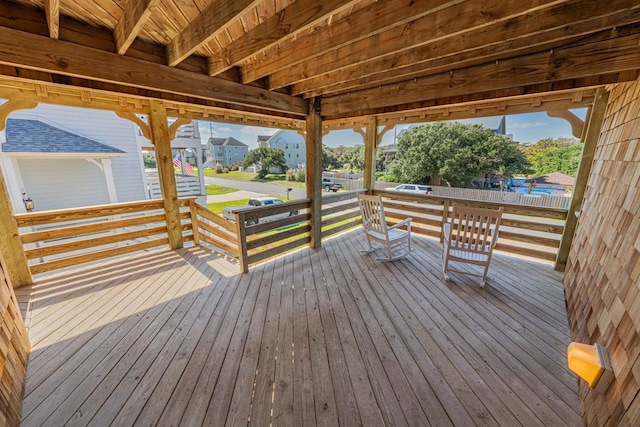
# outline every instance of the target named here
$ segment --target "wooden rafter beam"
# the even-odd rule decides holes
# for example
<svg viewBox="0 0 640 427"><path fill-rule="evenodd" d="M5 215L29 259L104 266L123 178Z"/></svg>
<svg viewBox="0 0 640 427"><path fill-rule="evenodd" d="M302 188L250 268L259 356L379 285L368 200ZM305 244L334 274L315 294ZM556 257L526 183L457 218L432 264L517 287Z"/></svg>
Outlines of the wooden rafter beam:
<svg viewBox="0 0 640 427"><path fill-rule="evenodd" d="M114 37L116 44L116 50L119 55L124 55L139 33L149 18L159 2L159 0L142 0L138 1L130 1L125 4L123 13L114 30Z"/></svg>
<svg viewBox="0 0 640 427"><path fill-rule="evenodd" d="M47 25L48 25L49 33L51 38L56 39L59 37L59 27L60 5L60 0L45 0L44 3Z"/></svg>
<svg viewBox="0 0 640 427"><path fill-rule="evenodd" d="M505 90L530 85L543 84L636 70L640 69L640 51L637 46L640 41L640 33L561 49L551 52L542 52L509 59L496 63L490 63L415 79L411 81L358 91L346 94L324 98L322 106L322 115L326 118L336 118L344 115L348 116L363 110L372 110L440 98L445 93L449 96L467 95L489 91Z"/></svg>
<svg viewBox="0 0 640 427"><path fill-rule="evenodd" d="M451 2L451 0L380 0L358 11L356 20L350 18L340 19L318 29L306 36L295 39L268 50L266 55L244 63L241 69L242 81L246 83L298 64L304 61L342 47L357 40L365 38L422 17Z"/></svg>
<svg viewBox="0 0 640 427"><path fill-rule="evenodd" d="M437 105L416 110L377 114L379 125L391 125L421 123L445 120L455 120L480 117L489 117L506 114L519 114L573 109L590 107L594 101L596 89L577 89L579 90L560 91L524 96L516 96L503 99L469 102L462 102L445 106ZM366 117L327 120L323 122L323 130L351 129L364 126L366 122Z"/></svg>
<svg viewBox="0 0 640 427"><path fill-rule="evenodd" d="M141 60L57 40L47 38L7 28L0 28L0 64L79 78L178 95L228 103L236 105L252 107L269 112L284 112L304 116L307 112L308 103L302 99L218 78L202 75L192 72L151 63Z"/></svg>
<svg viewBox="0 0 640 427"><path fill-rule="evenodd" d="M305 127L305 121L301 119L290 119L282 117L216 108L194 103L165 101L166 110L169 117L180 117L192 120L202 120L286 129L299 129ZM18 80L0 75L0 98L36 104L43 103L76 107L87 108L86 104L82 99L82 93L88 90L66 85ZM125 95L119 93L88 89L91 94L91 108L127 113L149 114L149 102L151 98Z"/></svg>
<svg viewBox="0 0 640 427"><path fill-rule="evenodd" d="M211 40L225 30L226 30L233 20L255 6L261 0L214 0L177 36L166 46L167 61L169 66L175 66L186 58L202 45Z"/></svg>
<svg viewBox="0 0 640 427"><path fill-rule="evenodd" d="M504 14L487 25L465 10L462 4L438 11L420 20L412 22L407 35L400 35L399 29L393 29L374 37L315 58L311 61L273 73L269 79L270 88L292 85L292 94L325 94L347 91L362 85L373 85L411 79L419 75L431 74L474 65L492 60L498 60L538 50L553 48L588 34L636 22L640 19L640 4L630 6L628 1L616 0L600 2L572 0L566 3L555 3L537 12L537 18L533 20L527 10L530 4L520 1L507 10L503 10L500 3L488 3L497 9L490 16ZM433 24L428 18L447 23L440 29L433 29ZM370 45L382 46L372 54L369 48L364 55L367 40ZM453 20L450 15L459 15ZM567 27L566 22L575 22Z"/></svg>
<svg viewBox="0 0 640 427"><path fill-rule="evenodd" d="M288 37L312 27L320 21L331 15L339 12L355 4L359 0L325 0L320 2L316 0L297 0L288 6L225 47L212 55L208 60L209 74L216 75L239 63L250 56L260 53L280 40L284 37Z"/></svg>

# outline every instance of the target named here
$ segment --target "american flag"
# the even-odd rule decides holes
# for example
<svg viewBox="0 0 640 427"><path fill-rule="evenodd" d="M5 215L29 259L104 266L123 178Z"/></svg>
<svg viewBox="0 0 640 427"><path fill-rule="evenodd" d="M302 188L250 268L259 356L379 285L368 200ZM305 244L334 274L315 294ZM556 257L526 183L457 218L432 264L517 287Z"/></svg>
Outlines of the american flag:
<svg viewBox="0 0 640 427"><path fill-rule="evenodd" d="M182 167L181 163L180 158L181 157L177 156L173 159L173 162L174 168L178 169L181 173ZM192 175L193 173L193 169L191 165L187 162L185 162L185 171L187 175Z"/></svg>

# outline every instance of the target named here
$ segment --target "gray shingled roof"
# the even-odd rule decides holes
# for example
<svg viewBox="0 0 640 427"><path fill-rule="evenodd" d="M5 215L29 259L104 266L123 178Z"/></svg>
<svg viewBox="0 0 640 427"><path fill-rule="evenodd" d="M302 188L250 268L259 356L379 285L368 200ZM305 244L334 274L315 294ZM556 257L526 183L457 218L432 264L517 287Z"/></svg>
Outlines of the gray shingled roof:
<svg viewBox="0 0 640 427"><path fill-rule="evenodd" d="M248 147L248 145L243 143L240 141L232 137L224 138L220 138L213 137L209 138L209 144L210 144L214 146L235 146Z"/></svg>
<svg viewBox="0 0 640 427"><path fill-rule="evenodd" d="M84 153L107 154L124 154L125 152L98 142L63 130L36 120L18 119L8 119L6 126L6 142L2 144L2 152L9 152L38 153Z"/></svg>

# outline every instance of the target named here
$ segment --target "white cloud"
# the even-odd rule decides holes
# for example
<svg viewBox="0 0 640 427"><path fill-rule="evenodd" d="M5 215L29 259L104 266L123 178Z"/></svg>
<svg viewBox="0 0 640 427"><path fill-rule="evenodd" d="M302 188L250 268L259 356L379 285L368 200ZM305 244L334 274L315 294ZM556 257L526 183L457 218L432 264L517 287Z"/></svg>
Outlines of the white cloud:
<svg viewBox="0 0 640 427"><path fill-rule="evenodd" d="M517 123L509 124L508 127L509 128L523 129L532 128L543 127L548 126L549 122L520 122L522 123Z"/></svg>
<svg viewBox="0 0 640 427"><path fill-rule="evenodd" d="M232 132L232 129L229 127L220 127L216 129L217 131L222 132Z"/></svg>

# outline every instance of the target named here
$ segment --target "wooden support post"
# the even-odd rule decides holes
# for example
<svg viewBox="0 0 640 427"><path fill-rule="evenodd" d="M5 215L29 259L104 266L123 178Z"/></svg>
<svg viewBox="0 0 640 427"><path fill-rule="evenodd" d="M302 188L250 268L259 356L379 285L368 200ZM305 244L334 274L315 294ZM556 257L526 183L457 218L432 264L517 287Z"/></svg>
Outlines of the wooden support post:
<svg viewBox="0 0 640 427"><path fill-rule="evenodd" d="M317 248L321 246L321 226L322 220L321 216L322 202L321 184L322 176L322 120L320 116L320 98L314 98L310 104L310 111L306 121L306 180L307 198L311 200L310 207L310 241L309 246L312 248Z"/></svg>
<svg viewBox="0 0 640 427"><path fill-rule="evenodd" d="M596 93L595 99L588 118L588 123L582 139L584 145L578 171L571 202L560 244L560 245L554 268L559 271L564 271L568 258L578 220L575 212L581 210L583 200L592 165L595 152L603 123L609 96L608 92L601 86Z"/></svg>
<svg viewBox="0 0 640 427"><path fill-rule="evenodd" d="M246 223L245 216L243 212L235 212L236 224L236 234L237 238L238 252L239 264L241 273L247 273L249 269L248 258L248 249L247 240Z"/></svg>
<svg viewBox="0 0 640 427"><path fill-rule="evenodd" d="M183 247L183 242L174 168L172 161L171 144L165 106L163 102L151 99L150 103L149 126L151 135L155 150L159 179L163 197L169 243L170 249L178 249Z"/></svg>
<svg viewBox="0 0 640 427"><path fill-rule="evenodd" d="M200 245L200 240L199 221L197 213L197 204L195 199L191 199L189 202L190 214L192 229L193 236L193 240L195 245Z"/></svg>
<svg viewBox="0 0 640 427"><path fill-rule="evenodd" d="M3 175L0 171L0 257L4 260L4 264L6 269L9 282L15 288L32 284L33 280L28 264L20 237L18 227L14 217L13 211L9 197L7 193Z"/></svg>
<svg viewBox="0 0 640 427"><path fill-rule="evenodd" d="M367 122L365 144L364 174L363 179L364 188L366 189L367 194L371 194L374 186L375 178L375 165L378 134L377 129L377 118L374 116L370 116Z"/></svg>

